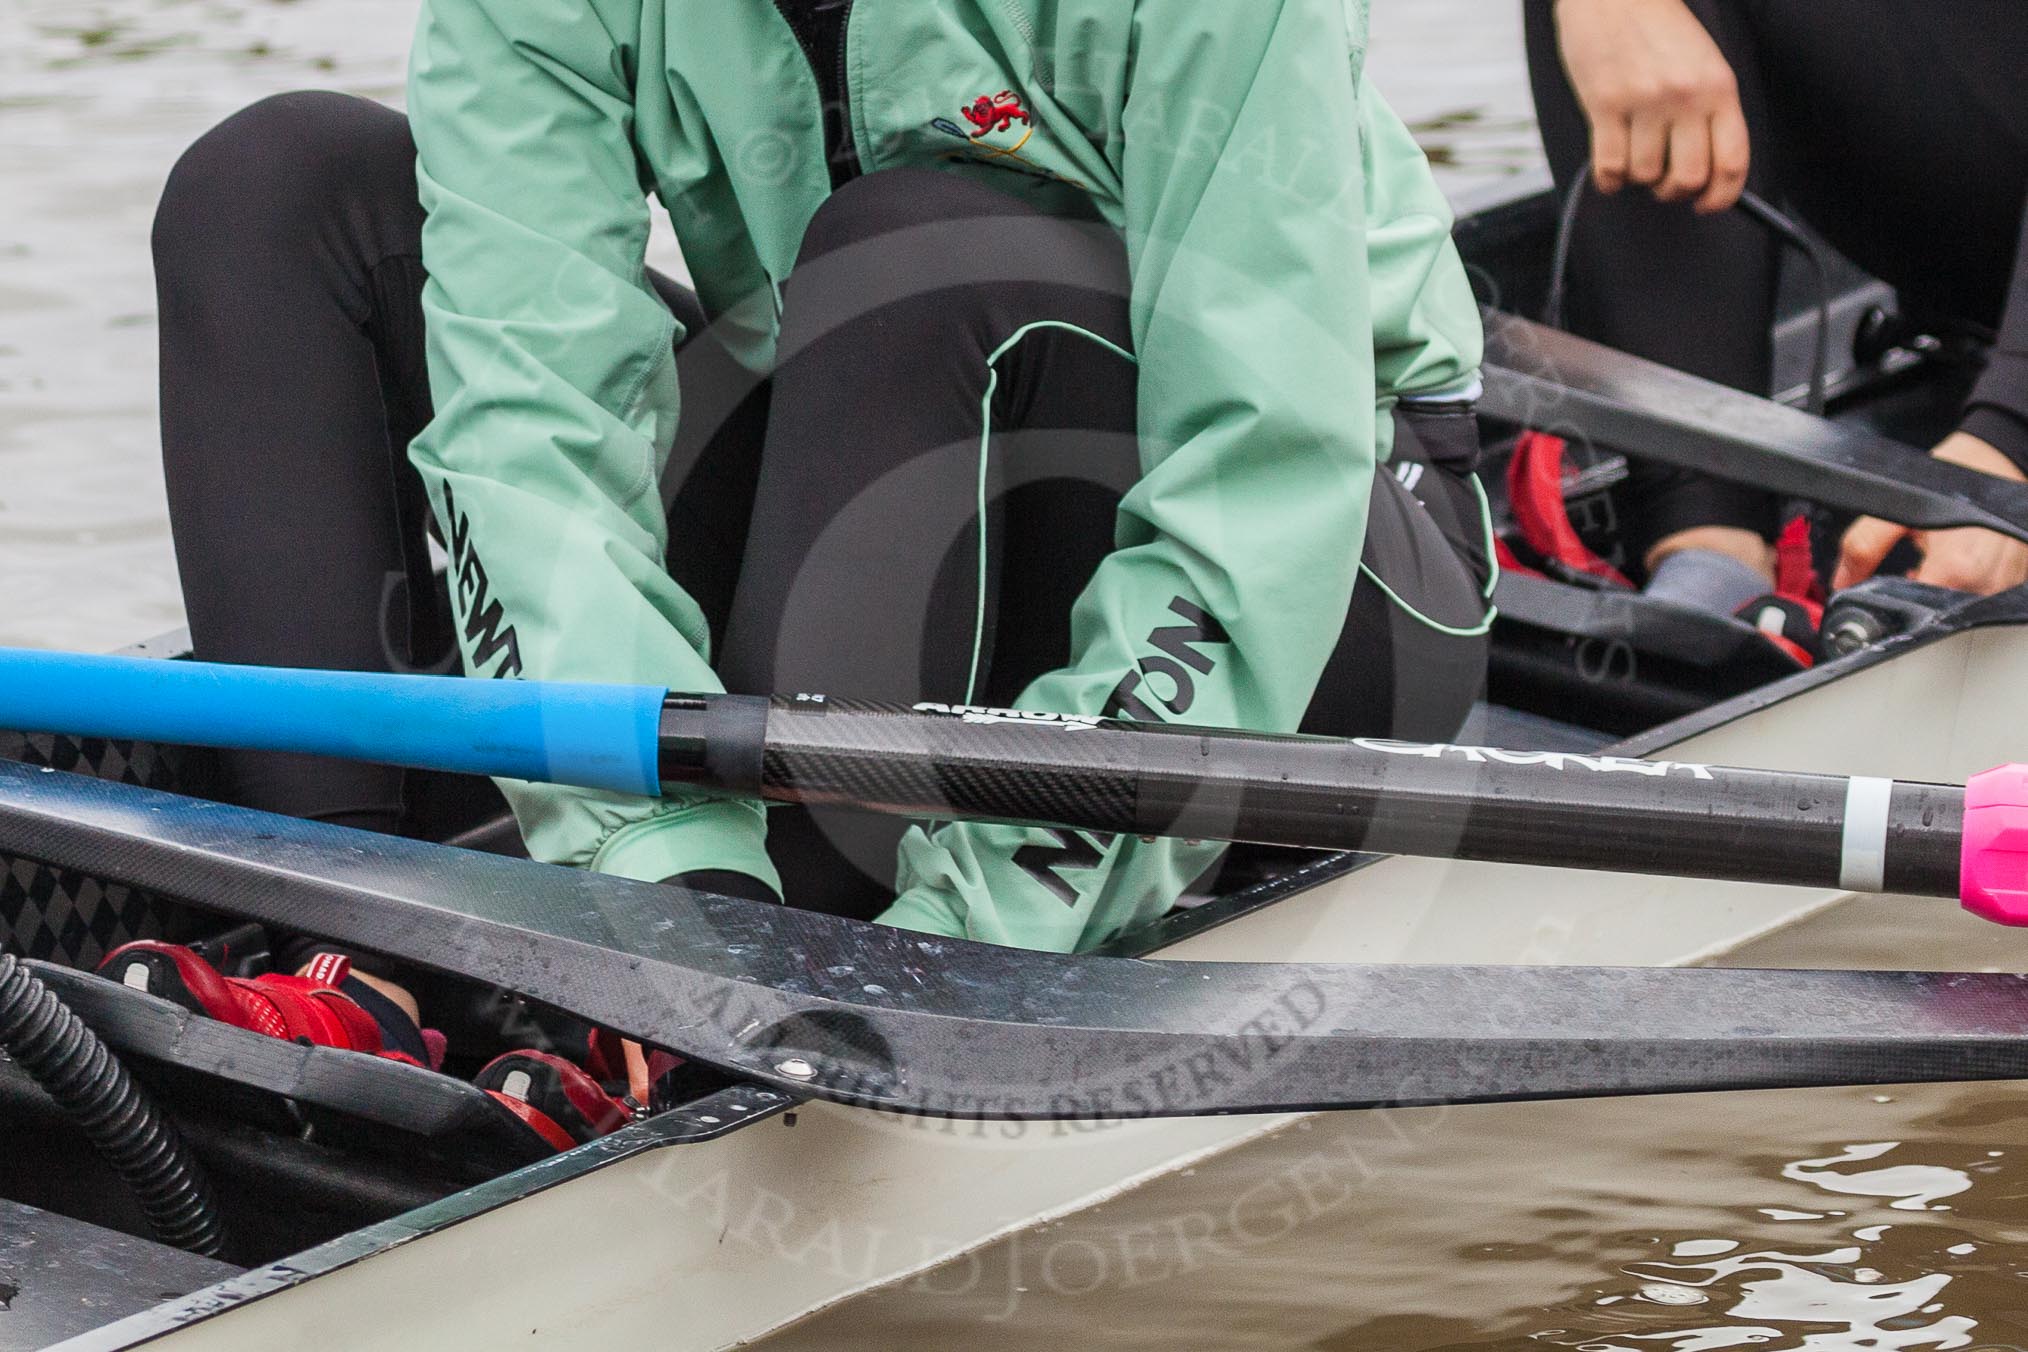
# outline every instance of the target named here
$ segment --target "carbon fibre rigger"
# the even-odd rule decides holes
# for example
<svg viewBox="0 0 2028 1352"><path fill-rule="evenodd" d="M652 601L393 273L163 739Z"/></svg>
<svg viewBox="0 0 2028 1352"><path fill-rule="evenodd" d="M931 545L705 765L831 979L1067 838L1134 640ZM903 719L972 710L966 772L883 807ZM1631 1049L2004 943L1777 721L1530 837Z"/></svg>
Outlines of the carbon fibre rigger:
<svg viewBox="0 0 2028 1352"><path fill-rule="evenodd" d="M59 867L82 867L244 920L318 934L503 988L786 1093L893 1111L963 1118L1104 1119L1728 1089L2022 1078L2028 1071L2022 1020L2028 977L1997 974L1164 962L1038 953L935 936L275 816L0 762L0 848ZM1230 1067L1231 1073L1193 1076L1191 1065Z"/></svg>

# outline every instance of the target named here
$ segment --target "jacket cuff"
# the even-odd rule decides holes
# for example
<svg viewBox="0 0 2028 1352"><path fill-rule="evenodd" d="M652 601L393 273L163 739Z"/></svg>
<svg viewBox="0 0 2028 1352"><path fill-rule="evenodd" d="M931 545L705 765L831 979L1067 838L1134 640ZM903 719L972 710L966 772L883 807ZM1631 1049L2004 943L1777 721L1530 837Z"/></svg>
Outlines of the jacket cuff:
<svg viewBox="0 0 2028 1352"><path fill-rule="evenodd" d="M883 926L944 938L964 939L968 937L964 921L947 899L936 893L918 888L904 893L884 912L876 918L876 923Z"/></svg>
<svg viewBox="0 0 2028 1352"><path fill-rule="evenodd" d="M1978 404L1968 409L1960 423L1960 430L1992 445L2019 468L2028 474L2028 416L1994 404Z"/></svg>
<svg viewBox="0 0 2028 1352"><path fill-rule="evenodd" d="M600 846L591 863L592 869L603 874L647 882L658 882L679 874L702 870L724 870L755 878L781 894L782 883L765 849L765 812L756 804L726 800L709 800L631 824L614 833Z"/></svg>

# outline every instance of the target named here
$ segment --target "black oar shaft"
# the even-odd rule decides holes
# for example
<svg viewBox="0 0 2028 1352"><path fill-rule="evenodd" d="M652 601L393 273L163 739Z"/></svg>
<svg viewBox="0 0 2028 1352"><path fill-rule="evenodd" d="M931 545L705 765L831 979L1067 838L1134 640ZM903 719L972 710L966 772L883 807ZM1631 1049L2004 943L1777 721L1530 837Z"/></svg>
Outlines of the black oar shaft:
<svg viewBox="0 0 2028 1352"><path fill-rule="evenodd" d="M809 699L767 701L711 697L672 701L662 720L664 780L793 802L842 805L914 817L998 820L1088 831L1481 860L1950 897L1958 897L1965 790L1942 785L1731 769L1698 764L1561 753L1522 753L1366 739L1347 741L1263 736L991 710L922 711Z"/></svg>

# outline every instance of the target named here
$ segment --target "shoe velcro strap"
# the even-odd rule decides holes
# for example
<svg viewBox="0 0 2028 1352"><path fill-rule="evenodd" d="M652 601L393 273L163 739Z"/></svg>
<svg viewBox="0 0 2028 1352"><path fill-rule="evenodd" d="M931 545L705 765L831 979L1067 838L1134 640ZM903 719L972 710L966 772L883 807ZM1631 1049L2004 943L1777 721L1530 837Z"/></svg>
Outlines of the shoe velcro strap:
<svg viewBox="0 0 2028 1352"><path fill-rule="evenodd" d="M232 978L229 982L242 1020L245 1026L262 1035L283 1040L292 1040L301 1034L294 1030L275 996L254 986L252 982Z"/></svg>
<svg viewBox="0 0 2028 1352"><path fill-rule="evenodd" d="M315 1045L367 1052L378 1052L383 1045L378 1026L359 1006L341 993L302 977L271 974L240 984L252 997L268 1001L287 1028L285 1036L293 1040L306 1038Z"/></svg>

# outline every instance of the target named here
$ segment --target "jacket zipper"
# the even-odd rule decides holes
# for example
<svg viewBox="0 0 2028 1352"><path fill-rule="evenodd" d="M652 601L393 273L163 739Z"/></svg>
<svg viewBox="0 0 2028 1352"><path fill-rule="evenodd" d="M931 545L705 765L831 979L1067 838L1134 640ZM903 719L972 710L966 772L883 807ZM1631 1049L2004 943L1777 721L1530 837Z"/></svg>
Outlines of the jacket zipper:
<svg viewBox="0 0 2028 1352"><path fill-rule="evenodd" d="M775 0L776 7L794 34L817 81L823 121L826 165L834 191L864 173L852 132L847 61L849 20L855 0Z"/></svg>

